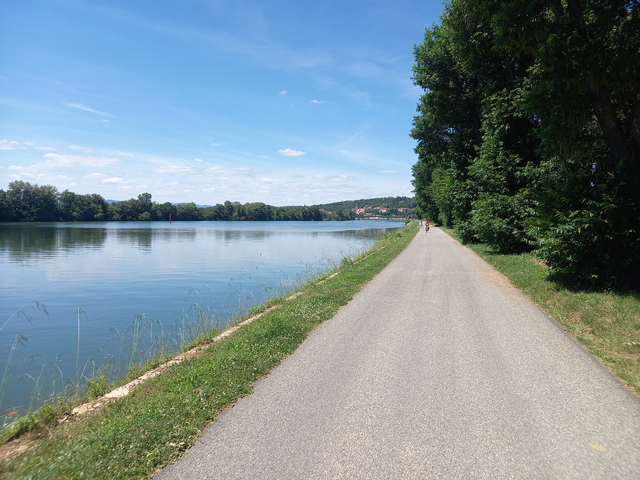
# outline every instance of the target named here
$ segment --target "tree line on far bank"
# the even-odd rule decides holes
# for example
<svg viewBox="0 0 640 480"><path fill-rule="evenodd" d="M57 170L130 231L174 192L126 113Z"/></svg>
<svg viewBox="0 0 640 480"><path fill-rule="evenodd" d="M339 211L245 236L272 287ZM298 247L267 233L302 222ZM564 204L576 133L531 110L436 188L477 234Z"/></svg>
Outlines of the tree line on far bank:
<svg viewBox="0 0 640 480"><path fill-rule="evenodd" d="M168 202L160 204L152 201L152 194L145 193L129 200L109 203L99 194L77 194L66 190L60 193L56 187L48 185L39 186L22 181L10 182L8 191L0 190L0 222L95 221L169 221L170 216L175 221L219 220L274 221L298 221L355 220L355 213L347 209L330 213L322 212L318 206L295 206L277 207L258 202L244 204L229 201L213 206L199 207L192 203L173 204Z"/></svg>
<svg viewBox="0 0 640 480"><path fill-rule="evenodd" d="M640 2L610 1L449 0L439 24L428 29L423 43L415 48L414 82L425 90L418 107L411 136L417 140L418 161L413 168L416 199L423 216L455 228L464 242L485 242L498 252L513 253L531 251L572 284L640 286L640 37Z"/></svg>

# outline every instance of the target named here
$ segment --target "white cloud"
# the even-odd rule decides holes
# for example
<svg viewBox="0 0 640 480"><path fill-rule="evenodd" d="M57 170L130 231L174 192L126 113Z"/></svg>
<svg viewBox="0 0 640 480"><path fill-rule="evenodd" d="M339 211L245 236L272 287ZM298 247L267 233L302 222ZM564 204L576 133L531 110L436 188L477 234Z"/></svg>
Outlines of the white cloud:
<svg viewBox="0 0 640 480"><path fill-rule="evenodd" d="M0 150L10 150L23 149L27 147L24 147L20 146L19 142L15 141L9 141L5 139L2 140L0 140Z"/></svg>
<svg viewBox="0 0 640 480"><path fill-rule="evenodd" d="M284 90L279 93L277 94L279 95L283 95L287 94L287 90Z"/></svg>
<svg viewBox="0 0 640 480"><path fill-rule="evenodd" d="M394 173L398 173L398 171L388 170L382 170L381 173L390 174Z"/></svg>
<svg viewBox="0 0 640 480"><path fill-rule="evenodd" d="M77 167L93 167L102 168L107 166L119 164L120 158L104 157L89 157L73 155L61 155L53 153L48 153L43 156L46 160L40 163L28 166L10 166L9 169L18 171L22 174L28 174L25 172L36 172L40 169L66 168Z"/></svg>
<svg viewBox="0 0 640 480"><path fill-rule="evenodd" d="M34 147L34 149L41 150L55 151L58 149L51 147Z"/></svg>
<svg viewBox="0 0 640 480"><path fill-rule="evenodd" d="M85 178L92 179L100 179L107 176L107 175L102 173L96 172L97 173L93 173L85 175Z"/></svg>
<svg viewBox="0 0 640 480"><path fill-rule="evenodd" d="M78 109L101 115L110 117L114 117L114 115L89 108L80 103L74 104L76 103L65 103L65 105L69 107Z"/></svg>
<svg viewBox="0 0 640 480"><path fill-rule="evenodd" d="M94 153L93 149L85 147L77 146L72 146L74 145L68 147L71 149L76 150L80 150L84 153Z"/></svg>
<svg viewBox="0 0 640 480"><path fill-rule="evenodd" d="M349 183L358 181L357 177L349 177L345 175L334 175L324 176L319 174L311 177L313 182L315 183L330 184L334 184L338 183L342 184L346 182Z"/></svg>
<svg viewBox="0 0 640 480"><path fill-rule="evenodd" d="M199 158L195 158L194 161L198 162L202 162L203 160Z"/></svg>
<svg viewBox="0 0 640 480"><path fill-rule="evenodd" d="M320 101L316 99L312 100L311 99L310 103L319 104L324 103L324 101Z"/></svg>
<svg viewBox="0 0 640 480"><path fill-rule="evenodd" d="M155 172L162 174L178 175L185 174L195 173L197 171L193 169L193 167L188 166L171 165L167 166L162 166L155 170Z"/></svg>
<svg viewBox="0 0 640 480"><path fill-rule="evenodd" d="M288 148L286 149L279 149L277 152L282 154L286 156L299 156L304 155L307 153L306 152L294 150Z"/></svg>
<svg viewBox="0 0 640 480"><path fill-rule="evenodd" d="M23 144L31 146L34 145L34 142L22 142Z"/></svg>
<svg viewBox="0 0 640 480"><path fill-rule="evenodd" d="M210 143L211 146L216 147L221 146L221 144L217 143Z"/></svg>
<svg viewBox="0 0 640 480"><path fill-rule="evenodd" d="M119 151L115 150L116 151L108 151L107 153L111 155L123 156L130 157L134 157L135 155L131 153L123 151Z"/></svg>
<svg viewBox="0 0 640 480"><path fill-rule="evenodd" d="M34 165L47 168L64 167L76 167L80 166L87 167L104 167L110 165L115 165L120 163L120 159L113 157L89 157L73 155L61 155L53 153L48 153L43 156L48 160L40 164Z"/></svg>
<svg viewBox="0 0 640 480"><path fill-rule="evenodd" d="M102 123L103 122L109 123L109 120L107 119L102 119Z"/></svg>
<svg viewBox="0 0 640 480"><path fill-rule="evenodd" d="M118 177L114 177L110 178L107 178L102 180L103 183L123 183L124 181L122 178Z"/></svg>
<svg viewBox="0 0 640 480"><path fill-rule="evenodd" d="M270 159L270 157L269 156L261 155L257 155L247 152L235 150L231 150L231 152L240 154L246 156L256 158Z"/></svg>
<svg viewBox="0 0 640 480"><path fill-rule="evenodd" d="M251 170L247 167L224 167L220 165L214 165L207 168L204 172L205 174L214 175L235 175L241 173L247 173Z"/></svg>

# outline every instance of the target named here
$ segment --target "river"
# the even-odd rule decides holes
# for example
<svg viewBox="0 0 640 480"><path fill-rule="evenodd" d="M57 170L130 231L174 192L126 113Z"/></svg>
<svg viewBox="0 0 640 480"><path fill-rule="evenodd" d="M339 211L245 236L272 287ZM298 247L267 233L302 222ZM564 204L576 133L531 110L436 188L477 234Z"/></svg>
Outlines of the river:
<svg viewBox="0 0 640 480"><path fill-rule="evenodd" d="M140 222L0 224L0 374L4 380L0 388L0 417L15 409L21 413L37 406L54 391L59 393L65 383L103 374L109 377L121 373L131 361L143 361L163 350L176 351L203 329L226 326L231 319L269 298L282 295L309 279L337 264L342 257L357 255L385 233L403 227L403 222L346 221L339 222Z"/></svg>

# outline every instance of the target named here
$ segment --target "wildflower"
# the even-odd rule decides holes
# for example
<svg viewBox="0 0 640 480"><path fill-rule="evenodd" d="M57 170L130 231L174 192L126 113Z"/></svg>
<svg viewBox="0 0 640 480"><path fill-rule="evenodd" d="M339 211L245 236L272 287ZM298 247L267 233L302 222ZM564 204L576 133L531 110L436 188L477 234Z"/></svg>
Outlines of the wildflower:
<svg viewBox="0 0 640 480"><path fill-rule="evenodd" d="M12 411L9 413L9 417L11 417L15 415L15 411L16 410Z"/></svg>
<svg viewBox="0 0 640 480"><path fill-rule="evenodd" d="M144 354L144 351L141 351L141 354Z"/></svg>

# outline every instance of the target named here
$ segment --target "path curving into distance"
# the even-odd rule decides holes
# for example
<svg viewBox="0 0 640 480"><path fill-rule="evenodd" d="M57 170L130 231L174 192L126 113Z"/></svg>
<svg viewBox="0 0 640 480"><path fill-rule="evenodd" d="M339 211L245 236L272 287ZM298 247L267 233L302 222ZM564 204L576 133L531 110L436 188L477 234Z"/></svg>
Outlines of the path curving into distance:
<svg viewBox="0 0 640 480"><path fill-rule="evenodd" d="M307 340L270 375L256 383L254 393L222 413L181 461L157 473L154 479L327 479L485 478L640 479L640 401L566 333L481 258L434 227L429 233L420 232L405 251L356 295L352 301L310 335Z"/></svg>

